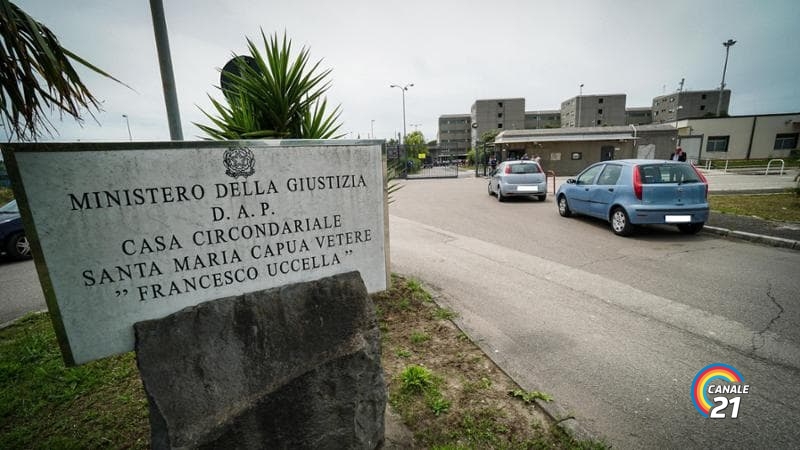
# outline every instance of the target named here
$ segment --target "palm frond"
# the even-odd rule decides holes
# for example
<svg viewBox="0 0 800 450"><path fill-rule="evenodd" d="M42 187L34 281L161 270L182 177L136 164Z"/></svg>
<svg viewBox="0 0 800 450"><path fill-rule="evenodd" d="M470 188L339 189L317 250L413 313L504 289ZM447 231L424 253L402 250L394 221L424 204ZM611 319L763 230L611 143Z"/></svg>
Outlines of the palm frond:
<svg viewBox="0 0 800 450"><path fill-rule="evenodd" d="M47 110L58 110L61 115L66 114L78 121L82 121L81 112L85 109L91 116L92 110L100 111L100 104L83 83L72 65L71 60L115 81L121 82L69 50L62 47L54 33L8 0L0 0L0 75L0 122L10 128L9 138L16 137L21 140L35 140L44 133L51 134L55 131L47 115Z"/></svg>
<svg viewBox="0 0 800 450"><path fill-rule="evenodd" d="M214 139L223 136L266 136L307 139L318 138L337 138L336 133L341 125L337 123L340 113L340 106L328 112L324 94L331 87L328 78L332 70L320 70L321 60L310 66L310 51L304 47L293 56L292 43L285 32L281 38L276 34L268 35L261 30L261 50L251 38L246 39L248 51L252 60L251 64L241 59L235 59L238 74L224 72L226 87L224 94L228 105L221 109L218 104L211 101L217 113L214 117L200 109L212 121L213 126L197 126Z"/></svg>

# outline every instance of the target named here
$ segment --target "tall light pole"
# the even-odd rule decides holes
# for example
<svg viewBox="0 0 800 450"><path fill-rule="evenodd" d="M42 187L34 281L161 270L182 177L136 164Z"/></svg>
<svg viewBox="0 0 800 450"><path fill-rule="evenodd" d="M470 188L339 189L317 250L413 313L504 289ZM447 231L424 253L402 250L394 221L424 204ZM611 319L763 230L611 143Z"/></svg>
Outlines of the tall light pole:
<svg viewBox="0 0 800 450"><path fill-rule="evenodd" d="M584 85L582 82L579 87L579 94L578 99L576 103L576 107L577 111L576 116L576 127L580 127L580 109L582 93L582 87L583 89Z"/></svg>
<svg viewBox="0 0 800 450"><path fill-rule="evenodd" d="M371 119L371 128L370 139L374 139L374 124L375 120L373 119Z"/></svg>
<svg viewBox="0 0 800 450"><path fill-rule="evenodd" d="M724 65L723 72L718 101L716 114L719 118L720 112L723 94L724 89L725 85L725 78L730 47L734 45L737 41L732 39L728 39L727 41L722 43L726 50L725 62Z"/></svg>
<svg viewBox="0 0 800 450"><path fill-rule="evenodd" d="M128 115L127 114L123 114L122 117L125 118L127 129L129 136L129 141L132 141L132 136L130 128L129 119Z"/></svg>
<svg viewBox="0 0 800 450"><path fill-rule="evenodd" d="M403 86L392 84L389 88L397 88L401 89L402 97L403 124L403 141L405 140L406 136L406 124L405 101L405 93L409 87L413 87L415 84L411 83Z"/></svg>

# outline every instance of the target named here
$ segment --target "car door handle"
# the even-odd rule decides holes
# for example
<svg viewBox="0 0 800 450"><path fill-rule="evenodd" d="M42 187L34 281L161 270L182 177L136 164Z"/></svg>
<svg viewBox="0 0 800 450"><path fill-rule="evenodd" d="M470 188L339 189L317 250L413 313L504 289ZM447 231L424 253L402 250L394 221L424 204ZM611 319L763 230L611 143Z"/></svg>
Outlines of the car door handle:
<svg viewBox="0 0 800 450"><path fill-rule="evenodd" d="M608 188L609 193L610 192L614 192L614 188Z"/></svg>
<svg viewBox="0 0 800 450"><path fill-rule="evenodd" d="M585 188L585 192L586 190L588 193L589 189L590 188Z"/></svg>

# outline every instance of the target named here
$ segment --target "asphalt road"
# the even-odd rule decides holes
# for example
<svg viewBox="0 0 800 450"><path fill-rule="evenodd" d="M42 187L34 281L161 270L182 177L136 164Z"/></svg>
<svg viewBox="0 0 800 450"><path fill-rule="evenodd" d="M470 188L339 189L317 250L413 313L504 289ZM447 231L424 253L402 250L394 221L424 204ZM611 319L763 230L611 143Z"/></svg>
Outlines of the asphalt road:
<svg viewBox="0 0 800 450"><path fill-rule="evenodd" d="M605 437L616 448L800 448L800 325L800 252L722 239L708 233L687 237L668 227L645 228L632 238L616 237L604 222L583 218L560 218L552 196L545 203L518 199L503 204L486 194L486 180L471 178L408 181L394 196L390 209L392 271L420 278L441 293L440 301L458 313L458 321L468 335L525 389L548 392L587 428ZM691 401L691 383L700 369L719 362L738 368L751 392L741 395L738 419L707 419L700 415Z"/></svg>
<svg viewBox="0 0 800 450"><path fill-rule="evenodd" d="M33 260L13 261L3 258L0 262L0 325L5 324L31 311L46 310L46 305Z"/></svg>

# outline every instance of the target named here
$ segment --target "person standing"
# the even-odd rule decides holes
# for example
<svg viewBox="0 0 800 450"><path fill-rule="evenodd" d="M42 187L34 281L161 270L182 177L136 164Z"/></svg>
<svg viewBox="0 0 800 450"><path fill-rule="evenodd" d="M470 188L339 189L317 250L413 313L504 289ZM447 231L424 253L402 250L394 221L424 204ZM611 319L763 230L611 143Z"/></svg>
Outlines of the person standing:
<svg viewBox="0 0 800 450"><path fill-rule="evenodd" d="M677 147L674 152L671 156L670 160L677 161L685 162L687 158L686 159L686 154L682 149L681 147Z"/></svg>

